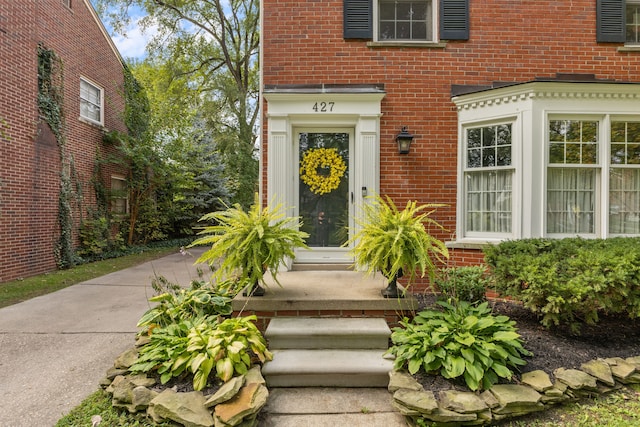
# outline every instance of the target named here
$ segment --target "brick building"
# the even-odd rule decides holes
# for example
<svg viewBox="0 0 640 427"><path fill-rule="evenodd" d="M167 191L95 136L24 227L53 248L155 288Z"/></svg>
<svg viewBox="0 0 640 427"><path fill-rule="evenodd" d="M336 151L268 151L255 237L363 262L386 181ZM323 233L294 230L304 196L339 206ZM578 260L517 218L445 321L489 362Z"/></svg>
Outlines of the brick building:
<svg viewBox="0 0 640 427"><path fill-rule="evenodd" d="M59 197L63 167L70 179L73 196L69 198L72 214L72 230L75 237L80 221L97 202L92 182L97 155L107 157L114 149L102 143L103 132L110 130L127 131L121 118L124 109L123 88L123 61L88 0L0 1L0 254L0 282L56 269L55 248L60 238ZM54 53L56 88L62 90L64 148L39 111L39 61L43 52ZM100 179L109 189L112 181L117 185L126 176L124 171L111 166L103 168Z"/></svg>
<svg viewBox="0 0 640 427"><path fill-rule="evenodd" d="M451 247L451 265L480 262L482 245L507 239L536 237L640 235L640 0L513 1L509 0L262 0L262 188L268 201L275 197L293 207L290 213L303 216L313 250L299 253L297 262L337 262L345 260L344 235L325 240L318 216L321 212L332 231L349 222L368 193L388 194L401 207L408 199L448 205L432 215L449 230L434 233ZM347 171L330 166L314 175L325 183L333 175L341 181L325 190L311 190L309 168L318 167L317 158L337 154L341 157L331 165L345 166ZM414 137L408 154L400 154L396 139L403 128Z"/></svg>

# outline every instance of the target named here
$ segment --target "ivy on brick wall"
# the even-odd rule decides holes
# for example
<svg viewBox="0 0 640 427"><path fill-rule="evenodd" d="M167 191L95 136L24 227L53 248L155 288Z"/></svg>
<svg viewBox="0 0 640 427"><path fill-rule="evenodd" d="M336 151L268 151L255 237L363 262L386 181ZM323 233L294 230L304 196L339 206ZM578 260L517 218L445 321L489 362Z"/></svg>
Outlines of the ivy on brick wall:
<svg viewBox="0 0 640 427"><path fill-rule="evenodd" d="M59 268L68 268L76 264L76 258L73 248L73 232L72 202L75 197L73 182L74 172L73 159L67 159L65 148L66 144L64 106L63 66L62 61L53 50L39 44L38 49L38 106L40 118L48 124L56 139L59 149L61 166L58 216L60 235L54 250L55 257Z"/></svg>

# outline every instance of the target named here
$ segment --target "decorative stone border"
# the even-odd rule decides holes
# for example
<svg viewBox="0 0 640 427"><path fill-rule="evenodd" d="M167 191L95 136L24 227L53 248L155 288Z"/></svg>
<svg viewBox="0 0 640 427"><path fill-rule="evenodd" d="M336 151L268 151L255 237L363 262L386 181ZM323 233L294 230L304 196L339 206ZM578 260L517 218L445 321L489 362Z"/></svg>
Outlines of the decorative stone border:
<svg viewBox="0 0 640 427"><path fill-rule="evenodd" d="M551 405L606 393L630 384L640 384L640 356L623 359L619 358L597 359L582 364L580 370L560 368L554 371L555 383L546 372L540 370L524 373L521 379L521 384L498 384L481 393L448 390L440 391L437 396L431 391L424 390L421 384L406 372L394 371L390 373L389 391L393 394L393 406L405 416L409 425L415 426L418 419L422 418L442 425L471 426L487 425L491 422L524 415L538 411L543 411Z"/></svg>
<svg viewBox="0 0 640 427"><path fill-rule="evenodd" d="M253 427L258 425L257 415L267 402L268 392L259 366L255 366L244 375L232 378L213 394L208 396L199 391L187 392L178 392L170 387L159 393L151 388L156 385L156 380L145 375L130 375L127 370L138 358L137 348L133 348L126 351L116 359L112 368L107 371L107 376L99 383L112 397L112 406L126 409L131 413L146 413L156 422L172 421L180 425L191 427L225 427L230 426Z"/></svg>

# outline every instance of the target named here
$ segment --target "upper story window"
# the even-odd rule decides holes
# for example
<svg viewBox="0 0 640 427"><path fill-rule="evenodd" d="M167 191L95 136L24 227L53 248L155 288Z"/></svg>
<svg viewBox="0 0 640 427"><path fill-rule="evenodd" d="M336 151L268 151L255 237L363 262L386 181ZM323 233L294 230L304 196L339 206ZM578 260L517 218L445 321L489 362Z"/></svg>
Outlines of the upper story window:
<svg viewBox="0 0 640 427"><path fill-rule="evenodd" d="M640 1L627 1L626 8L626 42L632 44L640 44Z"/></svg>
<svg viewBox="0 0 640 427"><path fill-rule="evenodd" d="M362 39L373 40L381 42L425 42L432 43L444 40L467 40L469 36L469 0L343 0L344 32L344 39Z"/></svg>
<svg viewBox="0 0 640 427"><path fill-rule="evenodd" d="M378 5L378 40L399 40L430 41L434 41L434 22L433 1L429 0L379 0Z"/></svg>
<svg viewBox="0 0 640 427"><path fill-rule="evenodd" d="M80 83L80 117L102 126L103 123L103 89L87 80L81 78Z"/></svg>

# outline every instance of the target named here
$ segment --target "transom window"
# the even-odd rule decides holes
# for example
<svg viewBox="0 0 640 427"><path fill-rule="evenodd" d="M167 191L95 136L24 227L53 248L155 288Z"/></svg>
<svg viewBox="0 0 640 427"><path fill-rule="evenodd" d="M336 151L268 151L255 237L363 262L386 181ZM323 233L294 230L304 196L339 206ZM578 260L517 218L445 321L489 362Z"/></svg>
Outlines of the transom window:
<svg viewBox="0 0 640 427"><path fill-rule="evenodd" d="M84 79L80 79L80 115L81 117L90 121L101 125L103 122L102 105L103 107L103 89L97 86Z"/></svg>
<svg viewBox="0 0 640 427"><path fill-rule="evenodd" d="M626 42L634 44L640 43L640 1L627 1L626 6Z"/></svg>
<svg viewBox="0 0 640 427"><path fill-rule="evenodd" d="M507 234L511 232L512 226L512 191L513 183L512 154L512 124L498 124L489 126L471 128L467 129L465 149L466 154L465 189L465 235L473 235L473 233L490 233Z"/></svg>
<svg viewBox="0 0 640 427"><path fill-rule="evenodd" d="M378 40L385 41L394 40L409 41L430 41L434 40L434 25L433 0L378 0Z"/></svg>

